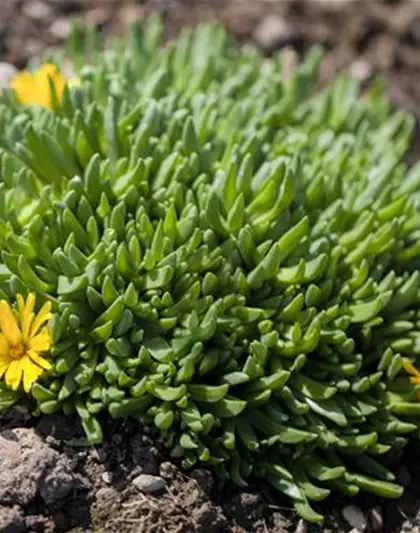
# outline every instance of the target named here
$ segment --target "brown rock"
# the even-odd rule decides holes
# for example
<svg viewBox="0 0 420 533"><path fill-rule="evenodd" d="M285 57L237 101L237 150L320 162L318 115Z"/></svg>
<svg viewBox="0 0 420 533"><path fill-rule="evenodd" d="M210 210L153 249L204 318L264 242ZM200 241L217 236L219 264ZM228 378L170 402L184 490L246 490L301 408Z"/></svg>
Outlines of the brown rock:
<svg viewBox="0 0 420 533"><path fill-rule="evenodd" d="M18 504L22 506L28 505L39 495L48 505L67 496L74 486L75 482L67 457L48 447L32 429L20 428L0 433L0 505L11 505Z"/></svg>

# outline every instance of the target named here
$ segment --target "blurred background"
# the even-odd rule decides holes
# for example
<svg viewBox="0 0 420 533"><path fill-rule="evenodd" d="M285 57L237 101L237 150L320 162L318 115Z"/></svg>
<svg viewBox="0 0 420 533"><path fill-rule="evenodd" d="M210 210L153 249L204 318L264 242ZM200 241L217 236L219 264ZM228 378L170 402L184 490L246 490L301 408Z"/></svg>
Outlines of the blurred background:
<svg viewBox="0 0 420 533"><path fill-rule="evenodd" d="M10 64L22 69L30 57L38 55L47 47L61 43L69 35L72 17L80 17L86 23L99 29L102 35L121 34L129 21L142 21L152 12L160 13L165 21L166 38L172 38L185 26L192 26L209 19L219 19L239 43L252 43L268 54L281 50L291 64L314 43L322 44L326 52L321 74L321 82L326 83L338 70L347 69L364 82L376 75L384 76L391 101L413 114L420 120L420 0L123 0L0 0L0 61L8 63L0 68L0 86ZM419 150L415 148L411 157L418 159Z"/></svg>

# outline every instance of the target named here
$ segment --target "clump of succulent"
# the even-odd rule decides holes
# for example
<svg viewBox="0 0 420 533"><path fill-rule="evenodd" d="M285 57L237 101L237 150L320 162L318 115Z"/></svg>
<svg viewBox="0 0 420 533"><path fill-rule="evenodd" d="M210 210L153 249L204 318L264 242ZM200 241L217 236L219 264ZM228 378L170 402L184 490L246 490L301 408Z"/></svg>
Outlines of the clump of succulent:
<svg viewBox="0 0 420 533"><path fill-rule="evenodd" d="M80 84L61 84L59 95L50 77L50 106L25 105L13 89L4 93L0 109L0 189L1 297L13 308L18 294L52 304L51 349L44 355L50 364L29 390L38 413L79 413L89 444L102 441L101 419L131 416L158 429L171 453L186 469L198 463L211 467L221 480L245 486L258 476L292 499L297 513L312 522L323 519L309 504L325 499L332 490L354 495L361 490L396 498L402 491L382 457L418 435L420 376L415 366L420 350L420 166L408 168L403 158L410 141L414 120L400 112L393 112L376 84L361 95L357 81L342 75L325 92L314 91L320 54L315 49L287 80L282 80L280 56L267 60L251 49L239 50L219 26L206 25L159 49L160 24L152 19L143 34L134 27L125 41L112 43L100 54L92 37L85 52L74 38L69 45L76 68L87 52L95 66L79 68ZM29 401L19 386L0 382L0 401L5 408L17 400Z"/></svg>

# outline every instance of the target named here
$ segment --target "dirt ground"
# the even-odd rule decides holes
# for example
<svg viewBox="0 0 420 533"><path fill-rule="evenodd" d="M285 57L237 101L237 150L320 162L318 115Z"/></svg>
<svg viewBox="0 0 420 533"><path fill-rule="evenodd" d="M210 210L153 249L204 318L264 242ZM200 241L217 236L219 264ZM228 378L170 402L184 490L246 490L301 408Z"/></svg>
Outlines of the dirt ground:
<svg viewBox="0 0 420 533"><path fill-rule="evenodd" d="M50 417L34 420L23 414L14 412L0 417L0 533L46 532L149 533L345 533L353 528L342 516L342 510L349 504L355 505L366 520L366 530L381 533L420 533L420 467L416 445L392 459L400 481L408 487L401 501L395 502L363 497L351 502L335 497L321 507L327 518L322 526L311 526L297 519L284 502L263 486L252 487L249 492L241 493L229 487L220 492L207 472L198 470L187 476L168 461L153 435L142 433L134 422L105 427L106 440L102 447L89 450L76 448L65 443L80 430L76 420ZM321 80L325 84L339 69L347 69L366 82L373 76L383 76L391 101L415 116L420 123L420 1L330 0L319 1L239 0L152 0L140 2L120 0L0 0L0 60L22 68L29 58L42 52L45 47L58 44L68 35L70 15L82 16L87 23L98 27L104 36L122 32L126 22L133 19L144 20L150 11L158 11L164 16L166 37L174 37L182 27L217 17L240 44L252 42L268 54L280 48L302 55L314 43L321 43L325 49ZM140 475L157 475L164 488L158 493L146 495L137 486ZM420 158L420 137L418 133L409 157L412 163Z"/></svg>

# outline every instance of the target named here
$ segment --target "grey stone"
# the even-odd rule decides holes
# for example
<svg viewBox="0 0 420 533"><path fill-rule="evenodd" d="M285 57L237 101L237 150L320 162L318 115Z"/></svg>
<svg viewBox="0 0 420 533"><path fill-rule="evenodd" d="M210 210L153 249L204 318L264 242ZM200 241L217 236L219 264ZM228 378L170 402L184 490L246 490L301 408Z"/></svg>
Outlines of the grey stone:
<svg viewBox="0 0 420 533"><path fill-rule="evenodd" d="M283 18L276 15L269 15L264 18L261 21L257 26L253 34L254 39L260 47L267 51L273 51L281 48L284 46L292 44L298 38L298 34L295 28Z"/></svg>
<svg viewBox="0 0 420 533"><path fill-rule="evenodd" d="M22 12L28 17L38 21L44 20L49 18L52 14L52 7L38 0L29 0L23 5Z"/></svg>
<svg viewBox="0 0 420 533"><path fill-rule="evenodd" d="M45 442L32 429L22 428L0 432L0 505L7 505L18 504L22 506L28 505L39 496L43 499L45 503L49 504L66 497L76 484L68 458L47 446Z"/></svg>
<svg viewBox="0 0 420 533"><path fill-rule="evenodd" d="M366 529L367 525L367 520L364 514L360 508L354 505L348 505L342 509L342 515L343 517L351 527L357 529L357 531L362 532Z"/></svg>
<svg viewBox="0 0 420 533"><path fill-rule="evenodd" d="M107 456L106 451L105 451L102 446L101 448L96 448L91 450L90 453L92 460L93 460L98 463L102 463L106 460Z"/></svg>
<svg viewBox="0 0 420 533"><path fill-rule="evenodd" d="M0 90L4 89L8 87L9 87L10 82L14 76L18 73L18 71L15 66L6 62L0 62Z"/></svg>
<svg viewBox="0 0 420 533"><path fill-rule="evenodd" d="M5 533L20 533L24 531L25 527L22 510L17 506L10 507L6 507L0 506L0 532Z"/></svg>
<svg viewBox="0 0 420 533"><path fill-rule="evenodd" d="M55 38L60 40L64 40L69 36L71 29L71 21L67 16L62 18L57 18L51 25L49 29L50 34Z"/></svg>
<svg viewBox="0 0 420 533"><path fill-rule="evenodd" d="M166 487L166 482L160 477L147 474L141 474L134 479L133 482L134 485L143 492L147 494L152 494L163 491Z"/></svg>
<svg viewBox="0 0 420 533"><path fill-rule="evenodd" d="M308 526L306 521L302 519L300 519L298 523L296 528L295 533L307 533L308 529Z"/></svg>
<svg viewBox="0 0 420 533"><path fill-rule="evenodd" d="M160 476L165 479L171 479L175 477L176 473L176 467L171 463L167 461L160 463L159 472Z"/></svg>
<svg viewBox="0 0 420 533"><path fill-rule="evenodd" d="M349 70L350 74L361 81L366 81L371 77L373 73L373 69L371 65L366 61L359 59L352 63Z"/></svg>
<svg viewBox="0 0 420 533"><path fill-rule="evenodd" d="M383 530L384 522L382 514L382 511L380 507L375 507L371 509L370 508L368 515L370 524L372 531L377 531L379 532Z"/></svg>
<svg viewBox="0 0 420 533"><path fill-rule="evenodd" d="M108 472L104 472L101 477L105 484L111 484L112 480L112 475Z"/></svg>
<svg viewBox="0 0 420 533"><path fill-rule="evenodd" d="M104 6L100 6L90 10L86 12L84 16L84 20L88 26L99 27L103 26L110 18L110 13Z"/></svg>

